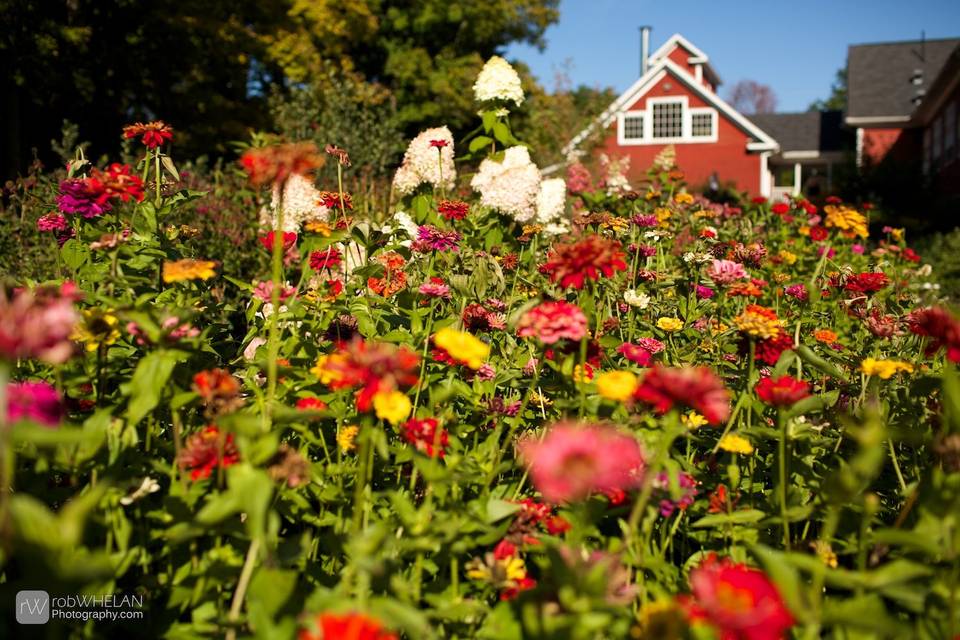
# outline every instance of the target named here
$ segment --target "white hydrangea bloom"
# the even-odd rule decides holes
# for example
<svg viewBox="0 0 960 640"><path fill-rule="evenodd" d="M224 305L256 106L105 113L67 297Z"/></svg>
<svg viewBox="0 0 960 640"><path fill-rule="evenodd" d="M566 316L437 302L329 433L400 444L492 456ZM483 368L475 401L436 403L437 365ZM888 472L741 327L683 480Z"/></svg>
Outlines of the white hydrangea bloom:
<svg viewBox="0 0 960 640"><path fill-rule="evenodd" d="M564 179L560 178L542 180L537 198L537 223L544 225L563 219L565 215L566 193L566 184Z"/></svg>
<svg viewBox="0 0 960 640"><path fill-rule="evenodd" d="M410 215L403 211L397 211L394 216L393 220L397 224L399 228L403 229L411 238L416 238L418 233L419 228Z"/></svg>
<svg viewBox="0 0 960 640"><path fill-rule="evenodd" d="M626 176L629 171L630 165L630 158L627 156L616 158L610 158L605 154L601 154L599 160L605 172L604 184L606 188L607 195L615 195L624 193L633 190Z"/></svg>
<svg viewBox="0 0 960 640"><path fill-rule="evenodd" d="M513 146L505 151L503 160L499 162L489 159L483 161L471 182L472 188L481 194L481 204L498 210L513 217L520 223L531 221L537 215L537 201L540 193L541 175L539 169L531 161L528 149L523 146Z"/></svg>
<svg viewBox="0 0 960 640"><path fill-rule="evenodd" d="M410 195L420 184L429 183L434 187L450 190L455 186L456 172L454 161L454 144L452 134L447 126L425 130L411 141L404 155L403 160L394 177L393 185L395 190L402 195ZM435 140L446 142L446 146L440 148L438 157L438 148L430 145Z"/></svg>
<svg viewBox="0 0 960 640"><path fill-rule="evenodd" d="M558 236L568 234L570 231L570 227L568 221L564 219L558 222L552 222L545 225L543 229L543 234L547 236Z"/></svg>
<svg viewBox="0 0 960 640"><path fill-rule="evenodd" d="M329 216L329 210L319 203L320 192L309 178L298 174L293 174L285 181L283 197L283 232L299 232L301 225L307 221L327 221ZM276 212L279 202L279 186L275 185L273 189L270 207L261 210L260 221L262 226L271 230L275 228L276 220Z"/></svg>
<svg viewBox="0 0 960 640"><path fill-rule="evenodd" d="M510 64L500 56L493 56L486 63L478 76L473 88L475 93L476 100L482 102L494 100L512 101L519 106L524 101L524 97L520 77Z"/></svg>

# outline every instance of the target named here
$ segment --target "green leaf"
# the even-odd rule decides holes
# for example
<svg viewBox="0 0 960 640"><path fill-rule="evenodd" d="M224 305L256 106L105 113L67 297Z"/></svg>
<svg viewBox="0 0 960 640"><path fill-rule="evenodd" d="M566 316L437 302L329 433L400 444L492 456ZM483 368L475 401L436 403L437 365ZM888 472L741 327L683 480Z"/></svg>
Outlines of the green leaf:
<svg viewBox="0 0 960 640"><path fill-rule="evenodd" d="M164 388L179 358L177 353L172 351L156 351L145 356L138 364L133 374L130 385L130 393L131 397L127 413L127 419L131 425L136 425L151 411L158 405Z"/></svg>
<svg viewBox="0 0 960 640"><path fill-rule="evenodd" d="M730 514L715 514L706 516L694 522L691 526L696 528L713 527L731 524L743 524L754 523L759 521L766 517L765 513L761 511L753 509L737 511Z"/></svg>
<svg viewBox="0 0 960 640"><path fill-rule="evenodd" d="M168 156L165 155L161 157L161 161L164 168L174 179L176 181L180 181L180 176L172 159Z"/></svg>
<svg viewBox="0 0 960 640"><path fill-rule="evenodd" d="M801 359L806 363L826 374L834 377L842 381L846 381L846 377L841 370L833 364L816 355L810 348L805 345L799 345L793 349Z"/></svg>
<svg viewBox="0 0 960 640"><path fill-rule="evenodd" d="M76 270L89 260L90 252L89 247L75 239L71 238L64 243L60 250L64 263L72 269Z"/></svg>
<svg viewBox="0 0 960 640"><path fill-rule="evenodd" d="M483 126L483 130L488 133L492 132L493 128L497 121L496 112L492 110L482 112L481 117Z"/></svg>
<svg viewBox="0 0 960 640"><path fill-rule="evenodd" d="M470 153L474 153L490 145L493 141L493 139L487 136L479 136L470 141L468 149Z"/></svg>
<svg viewBox="0 0 960 640"><path fill-rule="evenodd" d="M517 503L494 498L490 498L486 505L486 521L491 524L503 519L519 511L521 507Z"/></svg>

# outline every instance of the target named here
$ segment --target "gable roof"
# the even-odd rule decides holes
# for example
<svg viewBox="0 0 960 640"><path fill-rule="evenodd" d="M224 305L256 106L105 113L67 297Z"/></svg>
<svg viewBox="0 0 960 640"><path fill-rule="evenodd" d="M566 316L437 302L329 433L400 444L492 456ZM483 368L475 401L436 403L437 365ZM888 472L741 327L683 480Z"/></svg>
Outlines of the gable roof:
<svg viewBox="0 0 960 640"><path fill-rule="evenodd" d="M895 122L907 122L915 109L914 99L919 89L927 89L938 75L950 55L960 44L960 38L853 45L848 48L847 68L848 88L846 119L851 124L888 121ZM917 70L922 71L922 84L914 85L912 79Z"/></svg>
<svg viewBox="0 0 960 640"><path fill-rule="evenodd" d="M651 65L668 56L674 48L679 46L691 53L690 62L703 64L704 70L714 86L719 86L721 83L721 79L713 67L709 63L709 57L701 50L679 33L675 33L660 47L650 55L648 60Z"/></svg>
<svg viewBox="0 0 960 640"><path fill-rule="evenodd" d="M778 146L776 141L760 128L737 111L714 92L708 89L685 70L666 57L660 57L655 64L590 124L569 142L563 149L564 154L568 154L572 151L598 127L605 128L616 118L617 114L631 105L651 88L667 73L671 74L679 81L726 117L756 141L747 144L748 149L757 151L776 150Z"/></svg>
<svg viewBox="0 0 960 640"><path fill-rule="evenodd" d="M923 102L917 107L912 116L912 123L919 125L927 125L940 108L950 97L960 84L960 45L950 55L944 65L938 77L929 84Z"/></svg>
<svg viewBox="0 0 960 640"><path fill-rule="evenodd" d="M770 135L778 142L781 152L802 151L814 151L821 152L838 151L843 148L845 133L842 129L843 114L839 111L814 111L798 113L774 113L756 114L748 116L751 121Z"/></svg>

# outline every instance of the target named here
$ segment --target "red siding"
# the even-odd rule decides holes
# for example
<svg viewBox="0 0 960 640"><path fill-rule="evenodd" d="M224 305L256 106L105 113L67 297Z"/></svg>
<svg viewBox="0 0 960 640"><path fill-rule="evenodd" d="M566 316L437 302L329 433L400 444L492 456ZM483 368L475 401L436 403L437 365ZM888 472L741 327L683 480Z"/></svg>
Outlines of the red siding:
<svg viewBox="0 0 960 640"><path fill-rule="evenodd" d="M905 160L910 158L916 151L911 143L913 137L907 135L902 128L876 128L876 129L863 129L862 150L862 158L865 163L875 165L879 163L889 155L892 160Z"/></svg>
<svg viewBox="0 0 960 640"><path fill-rule="evenodd" d="M675 143L678 165L684 172L689 185L699 187L707 184L711 175L715 171L722 185L732 180L739 188L755 195L760 193L760 157L758 153L749 153L745 147L751 138L718 111L718 138L716 142L704 143ZM631 145L619 146L617 142L617 120L613 121L607 131L607 136L599 151L613 157L629 156L630 160L630 180L635 183L642 182L655 157L667 145ZM690 92L685 85L669 73L627 110L645 108L647 97L676 96L687 95L689 107L710 106L698 96Z"/></svg>

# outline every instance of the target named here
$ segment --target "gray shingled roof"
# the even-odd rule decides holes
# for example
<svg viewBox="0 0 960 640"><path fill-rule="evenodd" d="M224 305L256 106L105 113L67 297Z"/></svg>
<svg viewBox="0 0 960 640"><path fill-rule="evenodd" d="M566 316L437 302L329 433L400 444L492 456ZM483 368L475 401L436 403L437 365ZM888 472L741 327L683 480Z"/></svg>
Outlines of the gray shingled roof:
<svg viewBox="0 0 960 640"><path fill-rule="evenodd" d="M918 88L929 88L953 50L960 46L960 39L946 39L854 45L849 47L847 60L848 88L847 118L864 117L909 116L916 106L912 100L915 96ZM912 80L915 70L922 70L923 85L914 85Z"/></svg>
<svg viewBox="0 0 960 640"><path fill-rule="evenodd" d="M824 112L812 111L799 113L785 113L755 114L747 116L751 121L777 141L782 152L789 151L836 151L842 149L844 132L841 128L842 122L842 111L828 111Z"/></svg>

